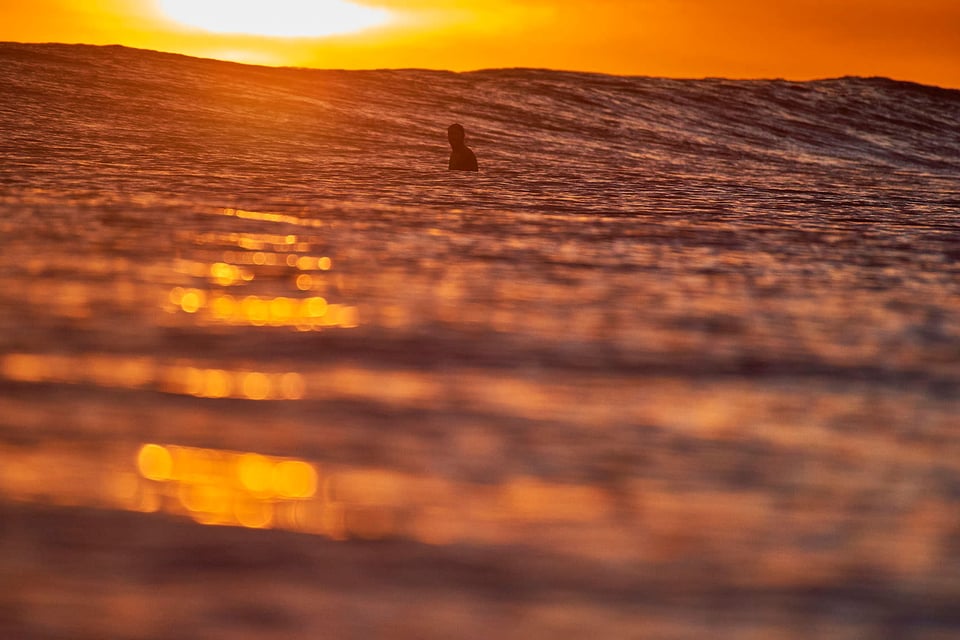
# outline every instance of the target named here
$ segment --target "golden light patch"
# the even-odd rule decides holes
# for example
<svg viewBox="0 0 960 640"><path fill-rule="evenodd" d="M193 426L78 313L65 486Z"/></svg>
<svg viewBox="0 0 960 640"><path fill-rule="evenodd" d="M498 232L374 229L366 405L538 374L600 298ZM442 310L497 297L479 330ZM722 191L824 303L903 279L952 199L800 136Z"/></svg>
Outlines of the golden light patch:
<svg viewBox="0 0 960 640"><path fill-rule="evenodd" d="M311 37L320 37L353 32L384 24L391 18L386 10L354 4L345 0L281 0L236 2L236 0L161 0L160 7L168 17L184 25L219 34L239 34L292 38Z"/></svg>

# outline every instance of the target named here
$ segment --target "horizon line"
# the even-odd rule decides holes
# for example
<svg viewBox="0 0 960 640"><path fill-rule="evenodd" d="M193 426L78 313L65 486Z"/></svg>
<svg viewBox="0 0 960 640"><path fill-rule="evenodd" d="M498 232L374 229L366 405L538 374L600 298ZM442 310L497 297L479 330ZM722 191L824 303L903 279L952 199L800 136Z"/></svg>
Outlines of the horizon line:
<svg viewBox="0 0 960 640"><path fill-rule="evenodd" d="M34 42L1 40L0 45L84 47L101 49L116 48L134 51L257 68L314 71L372 72L385 71L421 71L441 73L464 74L497 71L540 71L619 78L633 78L692 81L724 80L738 82L781 82L802 84L850 79L871 80L881 80L947 91L960 91L960 86L954 87L879 75L866 76L853 74L835 76L811 77L802 79L782 77L738 77L706 75L702 76L660 76L645 74L620 74L603 71L520 66L500 67L483 67L459 70L427 67L381 67L359 68L297 66L247 62L201 56L172 51L132 46L118 43L104 44L52 41Z"/></svg>

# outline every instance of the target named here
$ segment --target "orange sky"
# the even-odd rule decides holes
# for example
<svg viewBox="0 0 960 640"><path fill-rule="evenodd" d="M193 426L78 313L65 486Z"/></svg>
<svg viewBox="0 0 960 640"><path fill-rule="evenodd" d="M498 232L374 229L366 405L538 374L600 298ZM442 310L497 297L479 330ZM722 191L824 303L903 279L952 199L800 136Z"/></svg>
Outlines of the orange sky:
<svg viewBox="0 0 960 640"><path fill-rule="evenodd" d="M461 70L481 68L522 66L680 77L781 77L803 79L849 75L877 75L960 88L960 0L357 0L353 2L391 11L388 23L360 32L323 37L288 38L213 33L175 21L163 12L172 0L0 0L0 41L117 44L258 63L341 68L420 67ZM303 32L315 24L319 33L337 21L336 4L346 0L232 0L232 6L242 5L252 12L271 10L276 23ZM308 20L286 12L285 8L310 6L313 17ZM190 6L204 5L205 0L191 0ZM208 0L213 7L225 0Z"/></svg>

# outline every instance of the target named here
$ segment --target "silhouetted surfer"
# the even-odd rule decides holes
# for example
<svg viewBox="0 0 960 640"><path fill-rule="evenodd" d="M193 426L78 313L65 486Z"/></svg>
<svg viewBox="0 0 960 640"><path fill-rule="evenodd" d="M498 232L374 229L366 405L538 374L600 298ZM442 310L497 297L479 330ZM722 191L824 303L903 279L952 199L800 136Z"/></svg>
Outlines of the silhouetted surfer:
<svg viewBox="0 0 960 640"><path fill-rule="evenodd" d="M452 149L449 161L448 170L474 171L478 171L478 165L476 157L472 150L465 143L465 131L463 126L459 124L453 124L448 129L448 139Z"/></svg>

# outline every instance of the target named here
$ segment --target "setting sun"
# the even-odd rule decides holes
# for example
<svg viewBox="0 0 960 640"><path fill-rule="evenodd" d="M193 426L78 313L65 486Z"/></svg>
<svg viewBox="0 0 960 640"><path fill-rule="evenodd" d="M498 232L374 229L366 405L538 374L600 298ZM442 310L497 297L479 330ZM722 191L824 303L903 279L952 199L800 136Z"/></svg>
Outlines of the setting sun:
<svg viewBox="0 0 960 640"><path fill-rule="evenodd" d="M161 0L160 6L165 14L179 23L214 33L255 35L279 37L318 37L353 32L387 23L390 14L384 10L362 6L342 0L274 0L257 3L239 3L232 0Z"/></svg>

